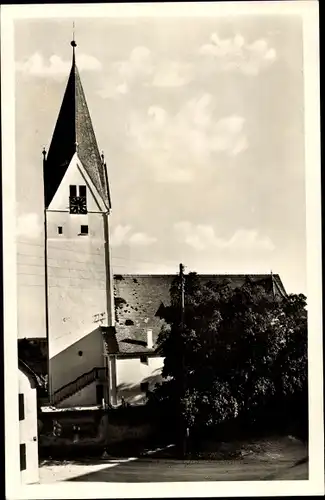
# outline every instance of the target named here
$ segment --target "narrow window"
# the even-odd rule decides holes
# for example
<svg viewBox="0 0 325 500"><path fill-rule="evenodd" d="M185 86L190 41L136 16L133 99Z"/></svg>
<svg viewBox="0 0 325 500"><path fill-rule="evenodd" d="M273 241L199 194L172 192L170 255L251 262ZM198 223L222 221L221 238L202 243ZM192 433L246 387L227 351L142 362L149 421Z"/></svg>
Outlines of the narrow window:
<svg viewBox="0 0 325 500"><path fill-rule="evenodd" d="M25 416L24 407L24 394L19 393L19 421L24 420Z"/></svg>
<svg viewBox="0 0 325 500"><path fill-rule="evenodd" d="M20 469L21 471L26 470L26 445L24 444L20 444Z"/></svg>
<svg viewBox="0 0 325 500"><path fill-rule="evenodd" d="M86 186L82 185L80 186L79 187L79 196L82 197L86 198Z"/></svg>
<svg viewBox="0 0 325 500"><path fill-rule="evenodd" d="M102 385L96 385L96 401L98 405L101 405L104 398L104 386Z"/></svg>
<svg viewBox="0 0 325 500"><path fill-rule="evenodd" d="M147 393L149 388L149 383L147 382L142 383L140 385L140 389L142 392Z"/></svg>
<svg viewBox="0 0 325 500"><path fill-rule="evenodd" d="M62 226L58 226L58 234L63 234L63 227Z"/></svg>
<svg viewBox="0 0 325 500"><path fill-rule="evenodd" d="M88 235L88 225L81 225L81 233L79 234L84 235Z"/></svg>
<svg viewBox="0 0 325 500"><path fill-rule="evenodd" d="M75 185L70 185L70 197L76 197L77 195L77 186Z"/></svg>
<svg viewBox="0 0 325 500"><path fill-rule="evenodd" d="M144 364L148 364L148 356L144 355L141 355L140 358L140 362Z"/></svg>

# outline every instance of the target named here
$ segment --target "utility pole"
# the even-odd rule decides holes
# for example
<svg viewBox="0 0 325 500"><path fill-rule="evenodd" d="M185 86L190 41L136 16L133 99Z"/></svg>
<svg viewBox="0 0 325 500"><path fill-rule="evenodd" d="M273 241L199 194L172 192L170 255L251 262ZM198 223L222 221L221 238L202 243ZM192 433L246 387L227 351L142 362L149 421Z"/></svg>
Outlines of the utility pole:
<svg viewBox="0 0 325 500"><path fill-rule="evenodd" d="M185 283L184 270L185 268L183 264L181 263L179 267L180 271L179 276L180 274L180 278L181 288L180 286L181 294L181 324L183 328L184 320L185 300Z"/></svg>
<svg viewBox="0 0 325 500"><path fill-rule="evenodd" d="M179 384L180 394L180 424L181 436L182 454L183 458L186 454L187 442L187 429L185 429L185 425L184 418L182 414L181 400L185 395L186 388L186 384L185 361L185 355L184 351L185 345L182 335L184 333L185 303L185 286L184 265L181 263L179 267L180 285L180 305L181 309L180 314L180 336L182 340L180 343L181 353L181 367Z"/></svg>
<svg viewBox="0 0 325 500"><path fill-rule="evenodd" d="M275 300L275 296L274 281L273 272L271 269L271 277L272 289L273 303Z"/></svg>

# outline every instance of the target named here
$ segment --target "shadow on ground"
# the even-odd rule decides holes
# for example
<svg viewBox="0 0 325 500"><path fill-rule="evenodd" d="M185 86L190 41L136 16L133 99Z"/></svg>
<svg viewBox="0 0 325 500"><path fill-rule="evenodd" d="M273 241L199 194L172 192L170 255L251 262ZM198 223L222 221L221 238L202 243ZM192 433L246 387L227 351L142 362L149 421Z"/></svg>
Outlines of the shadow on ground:
<svg viewBox="0 0 325 500"><path fill-rule="evenodd" d="M79 461L80 465L84 462L84 474L81 468L75 477L64 478L68 481L117 482L166 482L199 481L231 481L292 480L308 480L308 459L307 446L291 436L284 438L256 441L249 443L219 443L218 453L209 451L211 459L196 459L180 460L175 458L175 448L171 448L154 453L149 456L139 456L128 461L116 460L107 456L105 465L105 460L101 460L100 470L88 471L86 462ZM235 458L229 458L234 456L234 449L238 450ZM227 449L230 454L227 459Z"/></svg>
<svg viewBox="0 0 325 500"><path fill-rule="evenodd" d="M296 480L308 480L308 449L307 445L291 436L286 437L223 443L210 443L210 449L196 458L184 460L177 459L175 446L146 455L146 448L152 450L154 444L145 443L127 444L122 452L120 446L114 451L112 447L103 454L103 448L100 453L76 457L64 460L47 460L42 463L40 469L40 482L44 484L60 481L123 482L161 482L204 481L225 481Z"/></svg>
<svg viewBox="0 0 325 500"><path fill-rule="evenodd" d="M150 459L143 459L108 467L99 471L70 479L68 481L73 481L82 482L86 481L97 482L112 482L116 483L123 482L180 482L203 481L245 481L278 480L304 480L308 479L308 464L301 464L293 467L288 464L278 464L254 462L249 463L241 461L181 461L157 459L152 458Z"/></svg>

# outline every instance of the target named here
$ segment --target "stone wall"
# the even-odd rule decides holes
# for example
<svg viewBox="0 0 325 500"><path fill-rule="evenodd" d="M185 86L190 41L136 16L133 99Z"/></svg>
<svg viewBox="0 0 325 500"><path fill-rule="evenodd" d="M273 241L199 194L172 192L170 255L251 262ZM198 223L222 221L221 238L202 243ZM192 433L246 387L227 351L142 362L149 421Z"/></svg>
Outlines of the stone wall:
<svg viewBox="0 0 325 500"><path fill-rule="evenodd" d="M88 410L75 410L42 412L39 417L39 443L41 456L51 455L52 457L58 454L71 453L76 454L93 451L99 453L105 449L108 453L112 452L116 453L129 443L143 443L156 433L156 425L146 410L134 408L121 409L104 411L100 409Z"/></svg>

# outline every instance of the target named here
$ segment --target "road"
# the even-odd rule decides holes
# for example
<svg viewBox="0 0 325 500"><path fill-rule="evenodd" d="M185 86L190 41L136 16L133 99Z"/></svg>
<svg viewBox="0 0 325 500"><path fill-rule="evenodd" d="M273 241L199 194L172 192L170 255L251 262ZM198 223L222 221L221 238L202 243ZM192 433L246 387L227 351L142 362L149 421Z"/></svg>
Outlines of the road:
<svg viewBox="0 0 325 500"><path fill-rule="evenodd" d="M235 460L176 460L174 444L167 447L144 451L142 456L125 458L108 456L96 459L92 458L71 461L47 463L40 467L40 483L49 483L67 481L111 482L118 483L204 481L228 481L281 480L308 480L308 449L295 439L283 439L264 442L262 453L251 453Z"/></svg>
<svg viewBox="0 0 325 500"><path fill-rule="evenodd" d="M284 480L304 479L308 479L308 464L306 463L295 465L287 463L275 464L277 463L258 463L254 461L249 463L243 460L235 461L183 461L168 459L157 459L150 457L146 458L135 459L124 463L112 464L107 463L107 467L100 470L78 476L67 480L72 481L119 482L168 482L191 481L234 481L275 480L286 479Z"/></svg>

